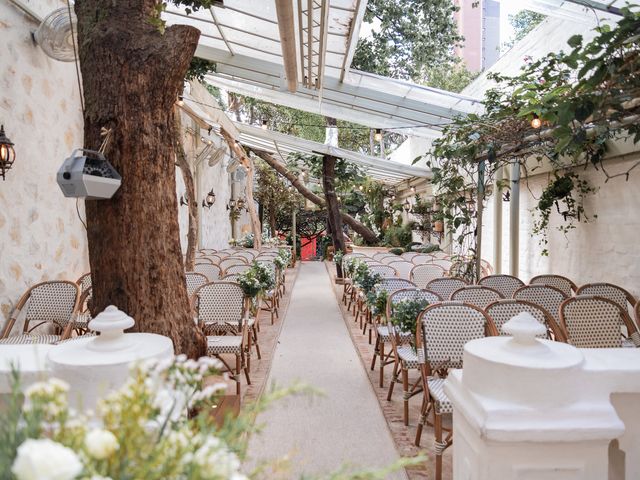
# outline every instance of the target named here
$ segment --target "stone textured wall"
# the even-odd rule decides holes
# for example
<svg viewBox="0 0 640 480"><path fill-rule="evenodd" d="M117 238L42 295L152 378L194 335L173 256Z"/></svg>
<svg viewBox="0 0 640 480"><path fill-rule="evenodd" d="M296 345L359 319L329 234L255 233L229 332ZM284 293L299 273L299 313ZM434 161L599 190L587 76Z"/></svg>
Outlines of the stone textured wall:
<svg viewBox="0 0 640 480"><path fill-rule="evenodd" d="M2 43L0 50L0 123L4 124L7 135L15 144L16 162L4 181L0 181L0 318L4 322L21 295L28 287L38 282L53 279L76 279L88 270L88 259L85 230L78 217L75 200L64 198L55 180L56 172L66 157L82 144L82 118L74 63L62 63L47 57L39 47L32 42L31 33L38 26L8 2L0 2L0 36ZM51 0L42 0L38 6L44 11L52 11L64 3ZM79 201L80 216L84 219L84 205Z"/></svg>

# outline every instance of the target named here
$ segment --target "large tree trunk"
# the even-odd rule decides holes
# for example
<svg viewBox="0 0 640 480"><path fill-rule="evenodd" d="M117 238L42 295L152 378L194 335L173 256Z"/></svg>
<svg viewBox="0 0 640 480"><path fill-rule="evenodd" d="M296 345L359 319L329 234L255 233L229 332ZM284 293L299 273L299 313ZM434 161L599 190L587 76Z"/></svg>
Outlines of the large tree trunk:
<svg viewBox="0 0 640 480"><path fill-rule="evenodd" d="M188 206L188 221L187 244L185 263L185 269L188 271L193 271L195 262L195 256L197 248L198 230L198 203L196 198L196 194L194 178L191 166L186 156L183 144L183 138L179 114L176 109L175 116L176 123L175 134L176 162L181 171L185 186Z"/></svg>
<svg viewBox="0 0 640 480"><path fill-rule="evenodd" d="M263 160L281 175L289 180L292 185L296 188L301 195L322 208L326 208L326 203L324 199L314 193L305 186L296 175L288 170L285 165L278 161L270 153L254 148L250 148L254 153ZM350 226L356 233L360 234L367 243L376 243L378 240L377 236L367 227L344 212L340 212L343 222Z"/></svg>
<svg viewBox="0 0 640 480"><path fill-rule="evenodd" d="M323 158L323 174L322 179L327 208L327 216L332 238L335 253L339 251L345 252L346 250L342 225L342 220L337 197L335 190L335 170L336 158L332 156L326 155ZM341 265L338 265L338 277L342 277Z"/></svg>
<svg viewBox="0 0 640 480"><path fill-rule="evenodd" d="M176 352L196 357L205 353L205 340L202 331L194 324L188 299L179 236L175 175L174 122L174 105L199 37L198 29L188 26L171 26L162 34L151 20L158 17L156 0L76 0L75 9L78 20L78 41L86 108L84 114L84 144L86 148L98 149L102 127L112 129L112 139L106 150L106 156L122 176L122 185L112 200L86 201L88 246L93 285L93 314L113 303L136 319L135 330L165 335L172 338Z"/></svg>
<svg viewBox="0 0 640 480"><path fill-rule="evenodd" d="M262 245L262 230L259 216L255 204L253 193L254 178L255 170L253 162L247 155L245 151L239 143L223 128L221 128L221 134L227 143L231 151L233 151L247 171L246 184L246 202L249 213L252 229L254 236L254 248L259 250Z"/></svg>

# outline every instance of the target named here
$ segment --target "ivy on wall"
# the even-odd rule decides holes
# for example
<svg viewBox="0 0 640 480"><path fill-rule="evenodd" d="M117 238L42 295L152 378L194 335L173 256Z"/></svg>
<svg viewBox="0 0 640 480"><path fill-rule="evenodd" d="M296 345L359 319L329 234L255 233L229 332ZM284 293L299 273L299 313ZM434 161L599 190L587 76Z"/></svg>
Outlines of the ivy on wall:
<svg viewBox="0 0 640 480"><path fill-rule="evenodd" d="M521 165L527 175L547 163L553 167L549 182L536 206L534 228L546 253L548 227L555 208L561 222L559 229L565 233L575 227L575 223L596 218L584 211L583 199L597 190L580 175L580 170L591 167L601 172L606 182L615 177L627 178L640 161L621 173L609 174L603 162L609 140L626 139L636 143L640 142L640 16L637 6L621 8L623 15L616 26L602 25L596 29L597 36L587 44L579 34L569 38L567 51L553 52L524 66L520 75L513 77L490 75L497 85L484 94L484 114L456 118L434 142L433 148L426 156L433 173L433 182L443 218L449 230L454 231L460 249L474 255L477 202L484 200L484 192L489 192L498 170L514 162Z"/></svg>

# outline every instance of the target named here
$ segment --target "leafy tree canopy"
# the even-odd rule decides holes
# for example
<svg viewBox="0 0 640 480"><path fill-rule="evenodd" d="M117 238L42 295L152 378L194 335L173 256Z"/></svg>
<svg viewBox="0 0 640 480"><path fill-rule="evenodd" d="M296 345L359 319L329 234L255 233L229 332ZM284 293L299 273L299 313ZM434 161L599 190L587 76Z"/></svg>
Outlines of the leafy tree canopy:
<svg viewBox="0 0 640 480"><path fill-rule="evenodd" d="M535 12L527 10L523 10L514 15L509 15L509 22L514 30L514 35L504 46L508 48L512 47L521 40L532 30L546 18L545 15Z"/></svg>
<svg viewBox="0 0 640 480"><path fill-rule="evenodd" d="M450 61L452 49L464 39L457 32L454 14L457 8L451 0L369 0L363 21L372 24L372 33L370 37L360 39L352 63L353 68L390 77L418 81L424 78L424 71L430 66Z"/></svg>

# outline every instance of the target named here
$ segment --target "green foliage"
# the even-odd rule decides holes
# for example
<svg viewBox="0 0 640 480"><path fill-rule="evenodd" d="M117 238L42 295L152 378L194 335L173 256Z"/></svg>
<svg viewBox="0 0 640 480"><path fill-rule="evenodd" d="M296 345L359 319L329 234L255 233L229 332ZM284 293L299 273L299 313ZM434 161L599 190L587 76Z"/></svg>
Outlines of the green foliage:
<svg viewBox="0 0 640 480"><path fill-rule="evenodd" d="M504 46L508 48L512 47L521 40L532 30L546 18L546 16L542 14L528 10L523 10L514 15L510 13L509 18L509 22L514 30L514 35Z"/></svg>
<svg viewBox="0 0 640 480"><path fill-rule="evenodd" d="M384 289L379 290L377 289L372 289L367 295L367 303L373 315L385 315L388 296L388 291Z"/></svg>
<svg viewBox="0 0 640 480"><path fill-rule="evenodd" d="M398 247L394 247L394 248L389 249L389 253L396 255L398 255L398 256L403 254L405 250L402 248Z"/></svg>
<svg viewBox="0 0 640 480"><path fill-rule="evenodd" d="M451 60L431 65L425 68L424 77L421 81L424 85L431 87L453 92L459 93L479 76L479 72L473 72L469 70L457 58L452 58Z"/></svg>
<svg viewBox="0 0 640 480"><path fill-rule="evenodd" d="M423 0L369 0L363 21L375 24L371 37L359 39L352 65L355 69L401 79L412 79L418 81L424 77L424 71L428 66L440 63L450 57L451 49L461 41L453 15L457 8L450 0L434 0L427 2Z"/></svg>
<svg viewBox="0 0 640 480"><path fill-rule="evenodd" d="M596 191L579 177L574 167L590 165L603 172L606 181L616 176L627 177L635 165L621 174L609 175L602 163L610 139L628 139L636 143L640 141L640 124L623 120L639 111L636 99L640 88L640 44L637 40L640 27L640 15L629 8L622 8L623 17L613 29L606 25L597 29L598 35L586 45L578 34L569 40L569 51L550 54L526 65L519 76L514 77L492 76L498 87L486 92L484 100L485 114L457 118L434 143L427 165L431 167L441 215L449 230L455 232L459 250L466 255L474 256L475 215L477 202L486 200L483 194L479 200L476 192L479 184L483 192L490 191L497 170L515 160L526 167L525 160L538 160L532 171L548 162L555 173L570 171L575 195L566 196L577 201L567 207L560 230L566 232L577 222L589 220L581 206L583 196ZM537 210L542 217L537 230L542 236L541 243L546 243L547 209ZM541 119L542 129L533 128L532 118Z"/></svg>
<svg viewBox="0 0 640 480"><path fill-rule="evenodd" d="M344 254L342 250L337 250L334 254L333 259L334 263L341 266L343 260Z"/></svg>
<svg viewBox="0 0 640 480"><path fill-rule="evenodd" d="M401 247L411 242L412 238L412 230L415 222L410 222L400 226L393 225L388 227L385 233L383 242L387 245L395 247Z"/></svg>
<svg viewBox="0 0 640 480"><path fill-rule="evenodd" d="M190 64L189 68L186 73L185 78L188 80L196 80L202 82L207 74L215 71L216 67L216 63L197 57L193 57Z"/></svg>
<svg viewBox="0 0 640 480"><path fill-rule="evenodd" d="M413 334L415 336L417 329L417 317L429 304L429 302L423 299L410 299L406 298L399 301L393 305L393 312L389 321L401 332L405 332Z"/></svg>
<svg viewBox="0 0 640 480"><path fill-rule="evenodd" d="M275 286L275 273L271 267L263 263L257 262L254 261L249 269L243 272L238 276L237 281L246 296L250 298L254 298L266 292Z"/></svg>

